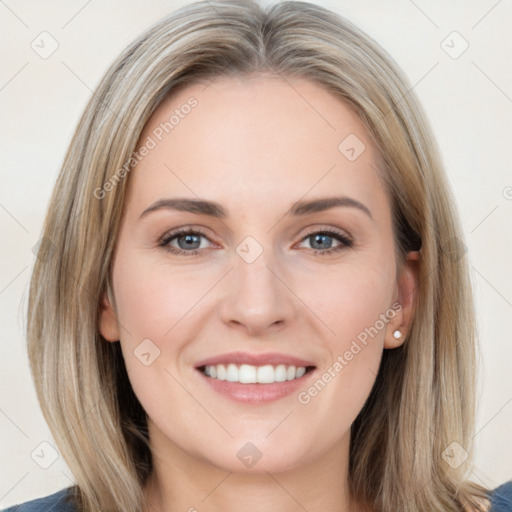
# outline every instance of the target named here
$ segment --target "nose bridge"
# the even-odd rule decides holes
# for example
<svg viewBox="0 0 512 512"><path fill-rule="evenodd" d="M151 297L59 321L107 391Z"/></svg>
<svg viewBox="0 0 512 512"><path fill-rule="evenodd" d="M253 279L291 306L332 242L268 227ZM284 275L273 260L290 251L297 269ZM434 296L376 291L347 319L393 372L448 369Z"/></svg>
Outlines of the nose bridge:
<svg viewBox="0 0 512 512"><path fill-rule="evenodd" d="M224 322L244 326L252 335L269 327L288 322L294 314L294 306L291 295L285 286L275 274L279 274L280 266L271 247L264 247L252 237L247 237L236 247L233 259L233 271L231 275L228 294L222 308L222 315Z"/></svg>

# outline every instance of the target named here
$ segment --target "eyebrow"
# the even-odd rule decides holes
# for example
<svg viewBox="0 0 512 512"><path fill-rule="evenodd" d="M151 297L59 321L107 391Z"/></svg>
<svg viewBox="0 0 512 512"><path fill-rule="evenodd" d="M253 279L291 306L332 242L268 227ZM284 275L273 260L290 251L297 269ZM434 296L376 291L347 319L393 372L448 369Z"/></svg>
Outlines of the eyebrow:
<svg viewBox="0 0 512 512"><path fill-rule="evenodd" d="M199 199L179 198L166 198L158 200L143 211L139 218L139 220L152 212L164 209L168 209L187 212L200 215L206 215L222 219L228 216L227 211L219 203L212 201ZM302 200L296 201L285 215L300 216L323 211L336 207L350 207L358 209L366 214L373 221L373 217L369 208L359 201L353 198L345 196L338 197L325 197L306 201Z"/></svg>

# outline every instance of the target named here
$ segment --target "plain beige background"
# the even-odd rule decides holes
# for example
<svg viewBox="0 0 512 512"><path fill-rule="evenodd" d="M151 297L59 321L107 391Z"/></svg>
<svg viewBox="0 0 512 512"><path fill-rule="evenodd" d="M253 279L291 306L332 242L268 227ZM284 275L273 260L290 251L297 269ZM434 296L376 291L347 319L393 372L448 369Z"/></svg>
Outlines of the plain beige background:
<svg viewBox="0 0 512 512"><path fill-rule="evenodd" d="M34 259L32 248L37 244L50 193L75 125L101 75L127 43L157 19L187 2L155 0L135 1L46 1L5 0L0 2L2 58L0 65L1 164L0 169L0 317L1 333L0 450L0 508L54 492L72 483L72 478L45 423L36 400L27 360L24 333L28 282ZM512 244L511 240L512 202L512 2L508 0L451 1L435 0L346 0L317 2L346 16L374 37L400 64L423 103L437 136L461 215L476 294L481 341L480 396L476 434L476 467L471 477L492 488L512 478L512 347L511 340L512 318Z"/></svg>

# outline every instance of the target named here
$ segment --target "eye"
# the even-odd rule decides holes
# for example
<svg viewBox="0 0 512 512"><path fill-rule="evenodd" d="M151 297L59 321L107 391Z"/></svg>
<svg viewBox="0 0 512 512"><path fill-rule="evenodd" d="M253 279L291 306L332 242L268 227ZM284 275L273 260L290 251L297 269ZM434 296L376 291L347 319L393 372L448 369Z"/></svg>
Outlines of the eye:
<svg viewBox="0 0 512 512"><path fill-rule="evenodd" d="M197 229L182 228L182 229L166 234L160 240L159 245L169 252L174 254L189 255L197 254L202 249L208 247L208 243L202 243L209 239L203 232Z"/></svg>
<svg viewBox="0 0 512 512"><path fill-rule="evenodd" d="M319 255L323 255L328 254L342 250L345 248L353 246L353 242L346 234L330 229L324 229L322 230L314 231L306 235L301 242L308 241L311 249Z"/></svg>
<svg viewBox="0 0 512 512"><path fill-rule="evenodd" d="M209 247L210 240L205 233L198 229L182 228L165 235L159 240L159 246L174 254L190 256L197 254L202 250ZM309 249L314 251L316 255L323 255L328 254L342 250L348 247L352 247L354 242L345 234L336 230L330 229L323 229L310 232L302 239L301 243L309 242Z"/></svg>

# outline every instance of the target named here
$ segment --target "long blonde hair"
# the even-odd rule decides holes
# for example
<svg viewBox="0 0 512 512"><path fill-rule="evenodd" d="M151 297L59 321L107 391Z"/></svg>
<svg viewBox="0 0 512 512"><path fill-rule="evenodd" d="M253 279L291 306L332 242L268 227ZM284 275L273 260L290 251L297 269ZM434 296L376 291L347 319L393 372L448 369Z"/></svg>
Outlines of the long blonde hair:
<svg viewBox="0 0 512 512"><path fill-rule="evenodd" d="M195 2L162 19L134 41L110 67L92 97L78 125L55 186L44 225L43 239L31 280L28 316L28 342L30 362L42 410L61 452L76 479L75 500L81 511L141 512L144 504L144 485L152 467L145 412L132 391L118 343L107 343L98 331L99 304L104 294L111 292L110 279L111 263L131 168L128 164L148 118L169 94L190 83L220 75L271 72L284 77L299 76L315 81L355 109L381 153L392 206L398 262L411 250L420 250L418 308L406 341L399 349L385 350L376 383L364 407L352 426L349 481L352 492L376 511L443 512L483 509L487 490L466 479L470 471L475 404L475 361L476 341L471 287L458 219L436 146L417 100L406 78L381 47L350 22L320 6L292 0L264 9L252 1L219 1ZM470 457L459 466L450 460L467 451Z"/></svg>

